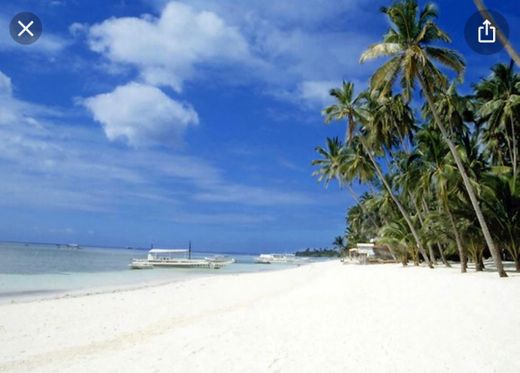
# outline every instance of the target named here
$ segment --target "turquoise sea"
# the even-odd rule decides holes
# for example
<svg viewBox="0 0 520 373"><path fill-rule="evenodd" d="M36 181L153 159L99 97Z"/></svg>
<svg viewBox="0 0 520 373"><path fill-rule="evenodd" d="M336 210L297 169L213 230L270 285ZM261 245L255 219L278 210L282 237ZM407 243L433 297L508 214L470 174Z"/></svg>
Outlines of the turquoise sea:
<svg viewBox="0 0 520 373"><path fill-rule="evenodd" d="M37 298L53 297L68 294L102 291L118 288L133 287L150 283L168 282L204 276L234 273L266 271L291 267L291 265L263 265L253 263L256 255L226 254L237 259L235 263L218 270L200 269L158 268L150 270L131 270L127 267L132 258L146 258L147 250L80 246L80 248L71 248L66 245L23 243L0 243L0 303ZM192 257L203 257L217 254L193 251Z"/></svg>

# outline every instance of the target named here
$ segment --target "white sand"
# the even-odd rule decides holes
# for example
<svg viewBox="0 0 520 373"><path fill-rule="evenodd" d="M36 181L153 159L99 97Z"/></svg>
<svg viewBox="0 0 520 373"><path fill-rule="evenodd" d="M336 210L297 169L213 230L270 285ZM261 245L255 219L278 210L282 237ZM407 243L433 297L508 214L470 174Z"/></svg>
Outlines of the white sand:
<svg viewBox="0 0 520 373"><path fill-rule="evenodd" d="M328 262L275 272L219 276L130 291L0 306L0 371L89 372L443 372L520 372L520 275L501 280L493 273L469 273L461 276L456 269L401 268L397 265L359 266Z"/></svg>

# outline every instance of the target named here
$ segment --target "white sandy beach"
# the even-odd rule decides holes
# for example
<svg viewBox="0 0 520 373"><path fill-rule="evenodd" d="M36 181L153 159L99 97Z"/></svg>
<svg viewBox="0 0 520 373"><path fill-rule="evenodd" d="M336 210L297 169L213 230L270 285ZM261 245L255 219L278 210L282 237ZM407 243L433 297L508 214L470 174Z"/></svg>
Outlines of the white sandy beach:
<svg viewBox="0 0 520 373"><path fill-rule="evenodd" d="M343 265L335 261L280 271L211 277L128 291L5 305L0 305L0 371L25 372L31 371L52 372L475 372L520 372L520 361L517 357L520 349L520 276L513 274L509 279L499 279L495 273L458 273L458 269L402 268L398 265L379 265L367 266Z"/></svg>

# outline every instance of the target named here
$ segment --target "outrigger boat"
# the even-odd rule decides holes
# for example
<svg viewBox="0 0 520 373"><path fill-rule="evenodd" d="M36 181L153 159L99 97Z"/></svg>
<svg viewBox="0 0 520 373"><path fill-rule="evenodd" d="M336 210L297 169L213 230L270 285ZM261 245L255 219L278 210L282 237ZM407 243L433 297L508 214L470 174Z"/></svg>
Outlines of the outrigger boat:
<svg viewBox="0 0 520 373"><path fill-rule="evenodd" d="M229 264L234 263L235 259L216 256L217 257L209 257L201 259L191 259L191 250L181 249L151 249L148 253L147 259L133 259L130 268L135 269L139 269L159 267L192 268L196 268L219 269Z"/></svg>

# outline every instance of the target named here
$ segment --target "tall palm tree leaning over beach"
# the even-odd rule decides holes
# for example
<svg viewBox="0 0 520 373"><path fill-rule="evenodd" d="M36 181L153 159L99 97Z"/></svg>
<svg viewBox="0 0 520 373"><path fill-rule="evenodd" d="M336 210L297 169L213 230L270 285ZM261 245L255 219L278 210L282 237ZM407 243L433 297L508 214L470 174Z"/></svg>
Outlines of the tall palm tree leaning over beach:
<svg viewBox="0 0 520 373"><path fill-rule="evenodd" d="M460 173L467 193L478 220L487 245L492 255L500 277L507 277L502 264L500 254L492 238L475 193L460 156L437 112L434 103L434 95L438 92L448 89L448 78L434 65L433 60L456 72L458 78L461 79L464 71L465 65L461 56L453 50L431 46L431 43L438 41L447 42L451 41L448 35L437 26L434 21L437 16L437 10L433 4L427 4L420 12L416 0L401 0L388 7L383 7L382 12L387 15L391 23L390 29L381 42L371 46L361 55L360 62L384 56L391 58L378 68L371 78L371 89L385 94L390 91L395 82L399 77L404 99L410 100L412 95L415 82L419 82L434 120L450 150Z"/></svg>
<svg viewBox="0 0 520 373"><path fill-rule="evenodd" d="M354 99L354 85L350 82L343 82L342 87L330 90L331 96L335 97L337 102L324 109L325 122L328 123L333 120L338 120L347 119L346 137L345 141L346 145L351 144L358 124L362 124L367 122L370 114L365 108L362 102L362 94ZM394 194L391 187L385 177L373 155L371 150L361 133L355 140L359 140L364 151L372 163L376 174L392 198L406 222L412 234L418 248L426 264L431 268L434 268L428 257L418 234L408 213L399 200Z"/></svg>

